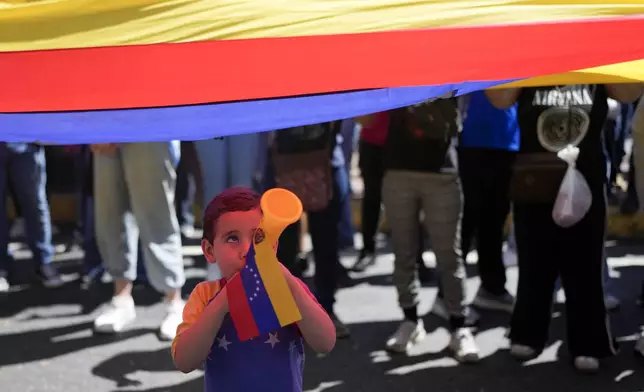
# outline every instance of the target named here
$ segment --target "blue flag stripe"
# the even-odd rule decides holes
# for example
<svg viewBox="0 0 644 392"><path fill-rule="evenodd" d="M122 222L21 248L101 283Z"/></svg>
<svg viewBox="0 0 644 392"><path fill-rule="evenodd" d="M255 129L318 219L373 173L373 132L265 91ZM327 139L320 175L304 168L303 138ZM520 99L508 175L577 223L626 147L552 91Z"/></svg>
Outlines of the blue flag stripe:
<svg viewBox="0 0 644 392"><path fill-rule="evenodd" d="M260 334L276 331L281 327L258 270L255 259L255 251L252 245L246 257L246 267L241 271L240 275L243 286L248 296L248 302Z"/></svg>
<svg viewBox="0 0 644 392"><path fill-rule="evenodd" d="M400 87L286 98L160 108L48 113L0 113L0 141L19 142L39 142L66 144L82 144L108 142L129 142L183 140L198 140L231 135L266 131L343 119L410 105L451 92L460 95L513 81L474 82L436 86Z"/></svg>

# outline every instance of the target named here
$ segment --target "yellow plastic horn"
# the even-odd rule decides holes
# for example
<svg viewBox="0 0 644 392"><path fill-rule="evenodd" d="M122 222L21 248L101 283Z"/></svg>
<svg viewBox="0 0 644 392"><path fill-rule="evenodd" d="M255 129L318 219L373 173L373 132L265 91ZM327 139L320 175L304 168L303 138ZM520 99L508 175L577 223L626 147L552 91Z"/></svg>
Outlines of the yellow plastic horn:
<svg viewBox="0 0 644 392"><path fill-rule="evenodd" d="M262 197L260 203L263 214L262 226L267 234L274 240L278 239L285 228L289 225L296 222L301 218L303 211L303 207L300 199L292 192L286 189L280 188L274 188L265 192Z"/></svg>

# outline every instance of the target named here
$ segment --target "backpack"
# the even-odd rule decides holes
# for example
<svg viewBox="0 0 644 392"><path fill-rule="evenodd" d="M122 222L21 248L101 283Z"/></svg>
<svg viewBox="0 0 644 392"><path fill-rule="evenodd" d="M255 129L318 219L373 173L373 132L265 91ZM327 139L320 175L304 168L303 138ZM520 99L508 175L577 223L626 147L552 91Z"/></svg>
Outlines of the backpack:
<svg viewBox="0 0 644 392"><path fill-rule="evenodd" d="M411 132L413 138L424 140L441 140L447 143L452 137L457 136L460 130L460 116L457 102L455 98L439 99L431 101L427 101L405 108L407 115L408 132Z"/></svg>
<svg viewBox="0 0 644 392"><path fill-rule="evenodd" d="M275 168L276 186L292 191L302 202L305 211L314 212L325 210L333 196L333 182L331 162L331 157L335 142L336 130L339 128L336 123L324 123L278 130L275 135L271 149L272 160Z"/></svg>

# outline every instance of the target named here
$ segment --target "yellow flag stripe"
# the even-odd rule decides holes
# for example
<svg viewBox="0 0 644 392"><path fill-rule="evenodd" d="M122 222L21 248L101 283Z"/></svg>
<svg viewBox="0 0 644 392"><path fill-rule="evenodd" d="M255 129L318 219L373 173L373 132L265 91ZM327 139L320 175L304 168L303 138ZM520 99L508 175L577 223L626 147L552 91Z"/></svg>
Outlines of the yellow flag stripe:
<svg viewBox="0 0 644 392"><path fill-rule="evenodd" d="M619 64L615 64L578 71L539 77L535 77L503 85L494 88L523 87L546 86L572 84L596 84L619 83L629 83L644 82L644 60L638 60Z"/></svg>
<svg viewBox="0 0 644 392"><path fill-rule="evenodd" d="M190 42L219 39L240 39L357 33L454 26L475 26L520 23L541 23L644 14L644 2L640 0L588 0L584 1L544 0L373 0L351 1L307 0L56 0L41 1L0 0L0 52L51 49L97 47L123 45Z"/></svg>
<svg viewBox="0 0 644 392"><path fill-rule="evenodd" d="M256 263L261 277L276 314L281 326L285 326L301 320L301 315L299 310L284 276L274 251L270 234L259 244L255 245L256 259Z"/></svg>

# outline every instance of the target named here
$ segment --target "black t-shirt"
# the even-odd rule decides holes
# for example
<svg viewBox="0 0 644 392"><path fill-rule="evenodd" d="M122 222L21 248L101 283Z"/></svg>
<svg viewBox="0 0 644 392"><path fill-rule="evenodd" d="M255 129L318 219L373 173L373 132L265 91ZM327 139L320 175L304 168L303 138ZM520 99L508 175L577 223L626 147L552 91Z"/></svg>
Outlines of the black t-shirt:
<svg viewBox="0 0 644 392"><path fill-rule="evenodd" d="M607 93L604 85L566 85L523 89L518 100L518 122L521 130L520 153L549 152L555 154L569 144L577 146L580 151L576 166L590 184L604 184L606 171L601 135L602 129L608 115Z"/></svg>
<svg viewBox="0 0 644 392"><path fill-rule="evenodd" d="M441 99L409 107L392 110L390 114L390 124L385 147L385 165L387 169L426 172L455 171L453 142L460 129L460 118L456 99Z"/></svg>

